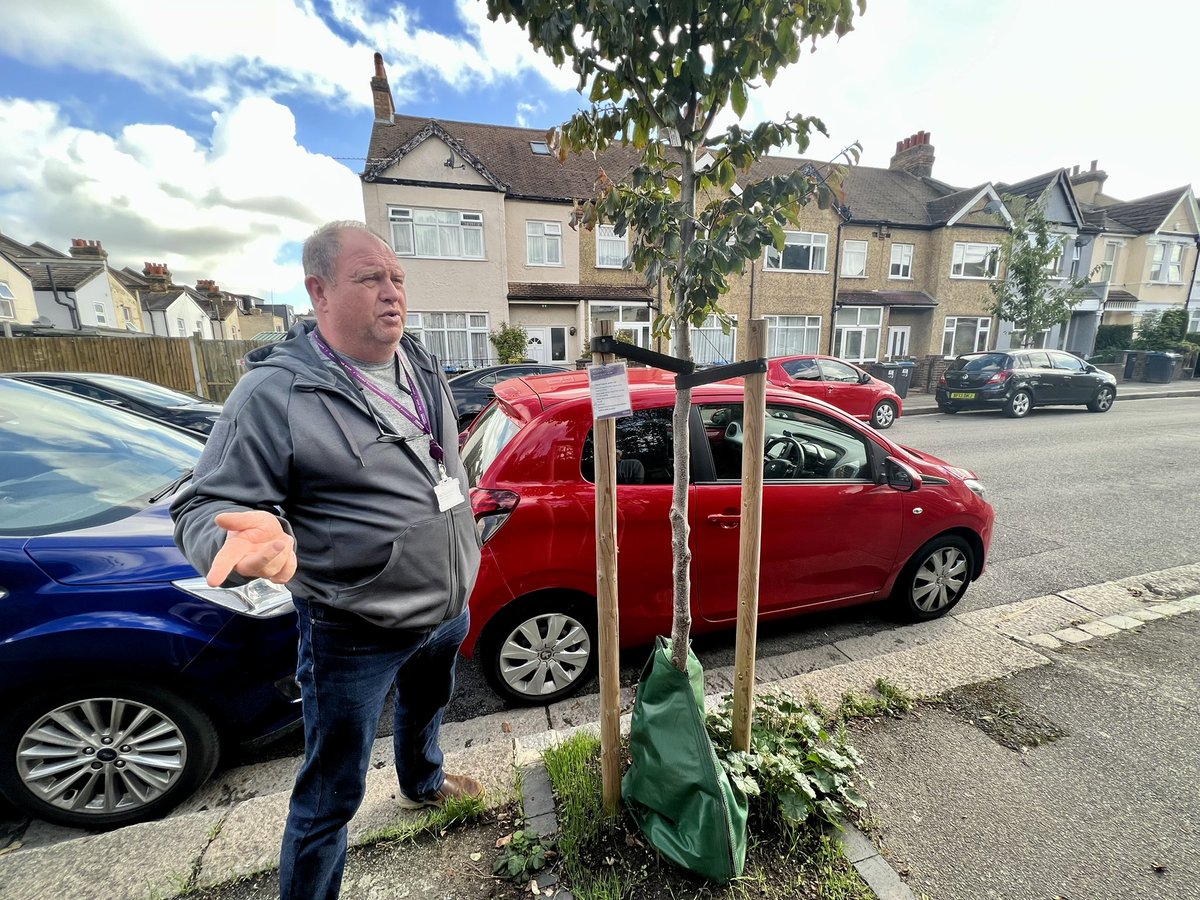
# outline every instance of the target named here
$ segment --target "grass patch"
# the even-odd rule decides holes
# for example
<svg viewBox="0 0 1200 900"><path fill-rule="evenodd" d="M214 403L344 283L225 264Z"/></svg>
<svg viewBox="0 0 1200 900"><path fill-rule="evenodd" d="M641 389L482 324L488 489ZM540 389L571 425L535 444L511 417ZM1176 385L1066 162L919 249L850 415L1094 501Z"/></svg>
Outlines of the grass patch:
<svg viewBox="0 0 1200 900"><path fill-rule="evenodd" d="M835 717L839 722L844 723L853 719L878 717L884 715L896 718L911 711L915 705L915 699L903 689L880 678L875 683L876 695L868 695L851 692L844 694Z"/></svg>
<svg viewBox="0 0 1200 900"><path fill-rule="evenodd" d="M461 796L446 800L443 806L429 808L420 815L397 824L370 832L365 835L359 846L368 846L379 843L404 843L425 835L441 836L451 828L473 822L481 818L486 810L483 800L477 797Z"/></svg>

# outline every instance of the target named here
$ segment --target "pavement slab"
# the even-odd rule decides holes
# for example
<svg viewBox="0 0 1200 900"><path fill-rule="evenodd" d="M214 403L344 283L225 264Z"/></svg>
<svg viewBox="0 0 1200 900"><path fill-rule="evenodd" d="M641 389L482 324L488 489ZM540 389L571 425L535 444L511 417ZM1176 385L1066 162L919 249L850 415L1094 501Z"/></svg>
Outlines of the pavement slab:
<svg viewBox="0 0 1200 900"><path fill-rule="evenodd" d="M968 626L951 616L917 624L899 627L875 634L865 635L835 642L834 647L851 660L860 660L891 653L915 647L925 646L964 634Z"/></svg>
<svg viewBox="0 0 1200 900"><path fill-rule="evenodd" d="M1089 612L1057 595L1047 595L1036 598L973 611L955 616L962 623L978 628L990 628L1008 636L1021 638L1048 633L1094 619L1097 614Z"/></svg>
<svg viewBox="0 0 1200 900"><path fill-rule="evenodd" d="M8 854L0 868L0 897L10 900L145 900L151 897L174 897L187 887L197 864L226 812L210 811L132 826L101 834L71 840L52 846Z"/></svg>

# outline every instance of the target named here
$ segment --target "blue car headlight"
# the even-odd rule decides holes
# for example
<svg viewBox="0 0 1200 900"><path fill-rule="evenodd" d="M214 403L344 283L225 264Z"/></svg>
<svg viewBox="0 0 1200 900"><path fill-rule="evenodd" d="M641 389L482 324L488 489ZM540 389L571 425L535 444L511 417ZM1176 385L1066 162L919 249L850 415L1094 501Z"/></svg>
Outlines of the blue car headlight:
<svg viewBox="0 0 1200 900"><path fill-rule="evenodd" d="M285 587L260 578L238 587L210 587L202 576L172 582L174 586L192 595L241 615L262 619L272 618L288 614L294 610L291 593Z"/></svg>

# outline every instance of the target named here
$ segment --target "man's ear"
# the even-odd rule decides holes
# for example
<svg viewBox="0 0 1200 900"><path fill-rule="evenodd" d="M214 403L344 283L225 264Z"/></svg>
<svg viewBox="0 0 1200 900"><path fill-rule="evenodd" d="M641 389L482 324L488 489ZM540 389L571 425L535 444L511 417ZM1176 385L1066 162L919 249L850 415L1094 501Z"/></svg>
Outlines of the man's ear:
<svg viewBox="0 0 1200 900"><path fill-rule="evenodd" d="M323 306L327 304L327 299L324 281L319 276L313 275L307 275L304 280L304 284L312 302L314 311L315 312L319 305Z"/></svg>

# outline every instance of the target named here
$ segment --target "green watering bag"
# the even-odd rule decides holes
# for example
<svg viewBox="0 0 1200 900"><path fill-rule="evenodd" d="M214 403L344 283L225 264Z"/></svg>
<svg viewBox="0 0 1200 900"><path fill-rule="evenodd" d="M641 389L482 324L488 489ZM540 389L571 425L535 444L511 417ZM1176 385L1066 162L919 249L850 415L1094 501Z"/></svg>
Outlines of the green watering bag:
<svg viewBox="0 0 1200 900"><path fill-rule="evenodd" d="M622 781L622 797L652 846L666 858L686 869L716 882L726 882L743 872L747 843L747 799L730 783L714 751L704 725L703 674L699 661L689 649L685 676L670 661L670 641L660 636L642 673L634 707L630 733L631 764Z"/></svg>

